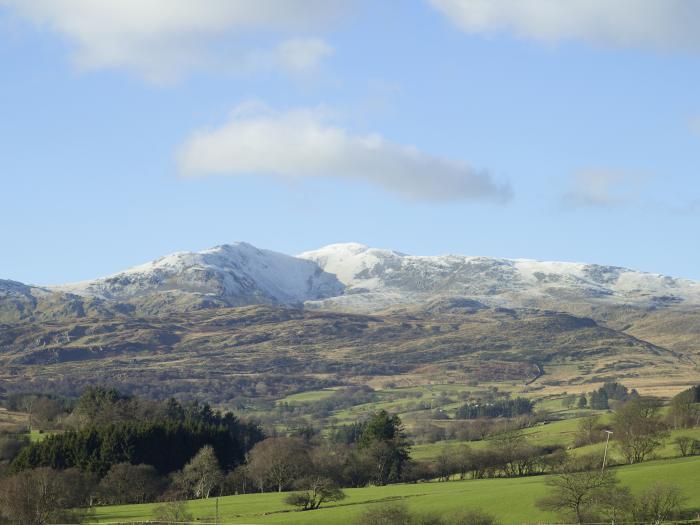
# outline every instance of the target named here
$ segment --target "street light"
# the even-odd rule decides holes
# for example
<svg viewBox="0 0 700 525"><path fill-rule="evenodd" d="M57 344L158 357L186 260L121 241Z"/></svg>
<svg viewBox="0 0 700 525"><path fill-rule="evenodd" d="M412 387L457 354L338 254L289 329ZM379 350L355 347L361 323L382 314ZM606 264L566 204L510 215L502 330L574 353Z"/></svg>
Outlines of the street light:
<svg viewBox="0 0 700 525"><path fill-rule="evenodd" d="M606 444L605 447L603 461L601 470L601 474L603 472L606 464L606 460L608 447L611 434L613 434L613 432L608 430L603 431L607 434Z"/></svg>

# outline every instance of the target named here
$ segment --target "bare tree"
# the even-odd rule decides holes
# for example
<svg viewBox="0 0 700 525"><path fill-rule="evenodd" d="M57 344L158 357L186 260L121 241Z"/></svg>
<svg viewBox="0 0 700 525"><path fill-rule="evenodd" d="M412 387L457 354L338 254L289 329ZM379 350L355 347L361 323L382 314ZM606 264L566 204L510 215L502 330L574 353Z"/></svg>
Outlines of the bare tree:
<svg viewBox="0 0 700 525"><path fill-rule="evenodd" d="M220 468L219 463L214 451L213 447L208 445L201 448L199 451L176 476L176 482L186 496L198 499L204 499L209 498L216 487L220 486L223 481L223 474Z"/></svg>
<svg viewBox="0 0 700 525"><path fill-rule="evenodd" d="M187 511L186 502L182 501L172 501L163 503L154 508L153 516L156 521L166 523L179 523L188 522L193 520L193 516Z"/></svg>
<svg viewBox="0 0 700 525"><path fill-rule="evenodd" d="M666 435L665 428L658 411L662 405L658 399L638 397L631 400L622 405L614 415L613 424L614 436L618 443L618 447L628 463L634 463L641 462L648 458L657 448L661 446Z"/></svg>
<svg viewBox="0 0 700 525"><path fill-rule="evenodd" d="M257 480L259 488L262 492L268 483L273 485L275 489L279 492L290 486L292 482L302 477L309 467L309 462L307 448L301 439L295 438L278 437L267 439L256 444L249 453L248 468L251 476Z"/></svg>
<svg viewBox="0 0 700 525"><path fill-rule="evenodd" d="M578 424L574 442L575 446L583 446L588 445L602 441L604 439L602 429L600 425L600 415L594 415L582 418L581 418Z"/></svg>
<svg viewBox="0 0 700 525"><path fill-rule="evenodd" d="M603 471L596 470L592 471L572 472L564 472L548 479L546 483L551 489L550 494L536 503L543 510L551 510L573 515L577 523L583 523L587 515L591 513L594 507L602 495L614 488L618 482L616 476L609 470Z"/></svg>
<svg viewBox="0 0 700 525"><path fill-rule="evenodd" d="M339 501L346 497L345 493L330 479L321 477L315 477L302 480L296 484L304 490L289 494L285 499L286 503L297 507L303 510L313 510L317 509L325 502Z"/></svg>
<svg viewBox="0 0 700 525"><path fill-rule="evenodd" d="M636 498L632 510L632 521L658 525L671 519L679 513L685 500L685 498L681 490L678 486L670 484L657 483Z"/></svg>
<svg viewBox="0 0 700 525"><path fill-rule="evenodd" d="M84 503L81 496L76 499L73 492L68 489L67 484L73 477L69 479L64 477L62 472L56 471L49 468L41 468L22 472L0 481L0 521L4 520L11 525L44 525L48 523L80 519L80 515L86 511L70 510Z"/></svg>
<svg viewBox="0 0 700 525"><path fill-rule="evenodd" d="M120 463L112 466L105 476L99 483L99 498L102 503L115 504L145 503L155 501L165 487L166 483L164 478L160 476L154 467L150 465L134 465L127 463Z"/></svg>
<svg viewBox="0 0 700 525"><path fill-rule="evenodd" d="M679 436L674 439L674 442L678 449L681 456L689 456L693 455L700 450L700 442L697 440L688 436Z"/></svg>

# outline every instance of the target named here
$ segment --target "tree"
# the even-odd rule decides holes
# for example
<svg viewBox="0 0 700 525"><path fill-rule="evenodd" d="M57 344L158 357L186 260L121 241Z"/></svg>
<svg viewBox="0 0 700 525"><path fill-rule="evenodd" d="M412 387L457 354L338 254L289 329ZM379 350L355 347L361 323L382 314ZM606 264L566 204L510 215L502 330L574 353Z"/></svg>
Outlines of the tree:
<svg viewBox="0 0 700 525"><path fill-rule="evenodd" d="M373 414L367 421L358 442L358 447L363 459L370 470L372 481L379 485L384 485L392 481L397 481L401 479L402 471L409 458L409 446L404 434L402 422L397 415L391 415L382 410Z"/></svg>
<svg viewBox="0 0 700 525"><path fill-rule="evenodd" d="M226 475L222 484L222 495L228 495L247 494L252 488L254 491L254 483L250 476L247 465L241 465Z"/></svg>
<svg viewBox="0 0 700 525"><path fill-rule="evenodd" d="M662 444L662 440L666 436L665 429L659 413L661 405L659 399L647 397L636 397L619 407L613 418L613 426L614 436L618 443L618 447L628 463L635 463L643 461L655 451Z"/></svg>
<svg viewBox="0 0 700 525"><path fill-rule="evenodd" d="M453 474L458 470L457 463L457 455L453 447L445 446L438 455L435 461L435 473L438 477L440 481L448 481Z"/></svg>
<svg viewBox="0 0 700 525"><path fill-rule="evenodd" d="M605 410L609 409L608 396L607 392L603 389L600 389L591 393L590 408L598 410Z"/></svg>
<svg viewBox="0 0 700 525"><path fill-rule="evenodd" d="M73 508L83 504L83 498L75 498L74 492L69 489L68 480L63 473L47 468L38 469L25 471L4 479L0 483L0 520L5 519L10 525L43 525L50 523L72 521L79 521L84 511L72 511Z"/></svg>
<svg viewBox="0 0 700 525"><path fill-rule="evenodd" d="M579 397L577 404L578 408L582 409L587 408L588 404L588 402L585 394L581 394Z"/></svg>
<svg viewBox="0 0 700 525"><path fill-rule="evenodd" d="M261 493L267 484L271 484L279 493L290 486L292 482L302 477L306 472L309 466L308 451L303 441L297 438L277 437L266 439L256 444L250 452L248 462L248 470L251 476L257 480Z"/></svg>
<svg viewBox="0 0 700 525"><path fill-rule="evenodd" d="M700 441L690 437L686 436L678 436L673 440L677 447L681 456L690 456L695 454L700 451Z"/></svg>
<svg viewBox="0 0 700 525"><path fill-rule="evenodd" d="M170 523L183 523L192 521L195 518L187 511L186 502L182 501L172 501L163 503L154 508L153 515L154 519L159 522Z"/></svg>
<svg viewBox="0 0 700 525"><path fill-rule="evenodd" d="M600 416L596 415L585 417L579 421L574 441L574 445L578 447L588 445L602 441L603 437L602 429L600 425Z"/></svg>
<svg viewBox="0 0 700 525"><path fill-rule="evenodd" d="M686 428L691 428L696 426L700 426L700 399L698 399L700 391L700 387L694 387L678 394L672 398L669 405L668 420L670 425L675 429Z"/></svg>
<svg viewBox="0 0 700 525"><path fill-rule="evenodd" d="M632 521L657 525L675 517L681 509L685 498L680 488L676 485L657 483L649 489L636 498L632 510Z"/></svg>
<svg viewBox="0 0 700 525"><path fill-rule="evenodd" d="M143 503L155 501L165 487L166 483L153 466L144 464L138 465L132 465L128 463L120 463L112 466L99 485L100 502L108 504L122 504Z"/></svg>
<svg viewBox="0 0 700 525"><path fill-rule="evenodd" d="M615 486L599 494L596 502L601 521L614 525L619 522L625 521L629 514L634 501L629 488Z"/></svg>
<svg viewBox="0 0 700 525"><path fill-rule="evenodd" d="M595 471L565 472L547 479L546 483L551 489L550 494L536 503L542 509L562 512L567 515L571 514L579 524L584 522L587 515L591 513L598 500L607 492L614 488L618 482L616 476L609 470L603 471L593 470Z"/></svg>
<svg viewBox="0 0 700 525"><path fill-rule="evenodd" d="M181 472L176 475L176 483L181 489L183 494L189 498L200 499L208 499L216 487L220 486L223 480L223 474L221 470L216 456L213 447L207 445L202 448L185 466Z"/></svg>
<svg viewBox="0 0 700 525"><path fill-rule="evenodd" d="M302 480L296 484L304 490L289 494L285 499L285 503L295 506L305 511L318 509L324 502L329 502L338 501L344 499L346 495L333 481L327 478L319 477L315 477Z"/></svg>

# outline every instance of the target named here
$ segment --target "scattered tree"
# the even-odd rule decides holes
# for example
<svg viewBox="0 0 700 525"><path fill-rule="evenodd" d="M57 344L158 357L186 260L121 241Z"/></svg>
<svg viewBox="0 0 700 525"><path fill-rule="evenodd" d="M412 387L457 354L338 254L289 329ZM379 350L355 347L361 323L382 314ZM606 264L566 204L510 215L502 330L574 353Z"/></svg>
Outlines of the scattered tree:
<svg viewBox="0 0 700 525"><path fill-rule="evenodd" d="M652 525L658 525L671 519L678 515L686 498L678 486L670 484L657 483L639 496L634 502L631 513L631 517L633 522L654 524Z"/></svg>
<svg viewBox="0 0 700 525"><path fill-rule="evenodd" d="M250 452L248 462L248 470L252 478L256 479L260 492L264 491L266 485L270 484L279 492L290 487L293 482L303 476L309 467L308 448L300 438L273 437L256 444Z"/></svg>
<svg viewBox="0 0 700 525"><path fill-rule="evenodd" d="M644 461L661 445L666 434L664 425L659 414L661 404L658 399L647 397L636 397L619 407L614 416L613 423L614 437L617 441L619 449L628 463L635 463Z"/></svg>
<svg viewBox="0 0 700 525"><path fill-rule="evenodd" d="M128 463L120 463L112 466L105 476L99 483L99 495L101 503L110 504L122 504L143 503L155 501L162 492L167 484L163 477L159 475L153 466L144 464L138 465L132 465Z"/></svg>
<svg viewBox="0 0 700 525"><path fill-rule="evenodd" d="M671 426L676 429L700 426L700 386L683 391L672 398L669 406L668 421Z"/></svg>
<svg viewBox="0 0 700 525"><path fill-rule="evenodd" d="M193 521L193 515L187 511L186 501L173 501L171 502L165 502L154 508L153 515L154 519L158 522L171 523L184 523Z"/></svg>
<svg viewBox="0 0 700 525"><path fill-rule="evenodd" d="M616 476L609 470L604 471L594 470L595 471L572 472L564 472L548 479L546 483L551 489L550 494L536 503L541 509L561 512L565 515L570 515L580 524L586 521L586 517L591 514L594 506L602 495L614 488L618 482Z"/></svg>
<svg viewBox="0 0 700 525"><path fill-rule="evenodd" d="M345 493L331 480L327 478L317 477L303 479L297 484L302 490L298 492L291 493L285 499L286 503L297 507L304 511L317 509L325 502L330 502L342 500L346 497Z"/></svg>
<svg viewBox="0 0 700 525"><path fill-rule="evenodd" d="M191 459L181 472L175 476L176 483L181 489L182 493L189 498L200 499L205 499L209 498L215 488L220 486L223 480L223 474L221 470L213 447L209 446L205 446Z"/></svg>
<svg viewBox="0 0 700 525"><path fill-rule="evenodd" d="M677 447L681 456L690 456L695 454L700 453L700 441L690 437L686 436L678 436L673 440Z"/></svg>
<svg viewBox="0 0 700 525"><path fill-rule="evenodd" d="M400 418L396 415L391 415L382 409L367 420L359 440L358 447L363 459L371 474L371 480L378 485L384 485L390 482L400 481L404 467L409 459L409 445L405 436Z"/></svg>

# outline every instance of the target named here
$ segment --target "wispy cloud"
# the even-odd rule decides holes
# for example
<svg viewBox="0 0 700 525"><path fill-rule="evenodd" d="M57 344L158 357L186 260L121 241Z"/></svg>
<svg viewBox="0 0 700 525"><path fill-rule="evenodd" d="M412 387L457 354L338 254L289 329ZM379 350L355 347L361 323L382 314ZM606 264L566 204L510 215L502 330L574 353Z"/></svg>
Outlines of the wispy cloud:
<svg viewBox="0 0 700 525"><path fill-rule="evenodd" d="M646 177L637 174L605 169L589 169L574 173L572 187L563 197L563 204L568 207L582 208L587 207L608 208L631 203L638 199L641 187Z"/></svg>
<svg viewBox="0 0 700 525"><path fill-rule="evenodd" d="M414 147L394 143L377 134L356 134L331 122L327 113L319 109L301 109L279 113L256 105L237 108L229 121L219 128L196 132L182 147L178 156L179 167L185 176L228 175L263 175L287 178L336 178L368 181L410 199L431 201L478 200L505 201L511 196L510 187L497 183L488 172L476 170L461 161L447 159L425 153Z"/></svg>
<svg viewBox="0 0 700 525"><path fill-rule="evenodd" d="M74 62L83 69L115 68L133 71L150 80L159 81L174 79L193 68L211 67L230 68L251 63L250 57L260 53L266 58L260 62L265 66L275 65L296 71L311 69L332 52L328 44L317 38L291 38L290 33L304 34L324 28L333 19L343 14L352 2L346 0L201 0L0 0L0 6L6 6L19 16L30 19L42 27L61 35L72 45ZM265 40L280 36L277 46L260 49L251 40L256 35Z"/></svg>
<svg viewBox="0 0 700 525"><path fill-rule="evenodd" d="M693 0L429 0L431 4L465 31L475 33L508 32L517 36L552 43L569 40L576 40L607 47L622 47L667 50L700 51L700 35L695 24L700 16L700 2Z"/></svg>

